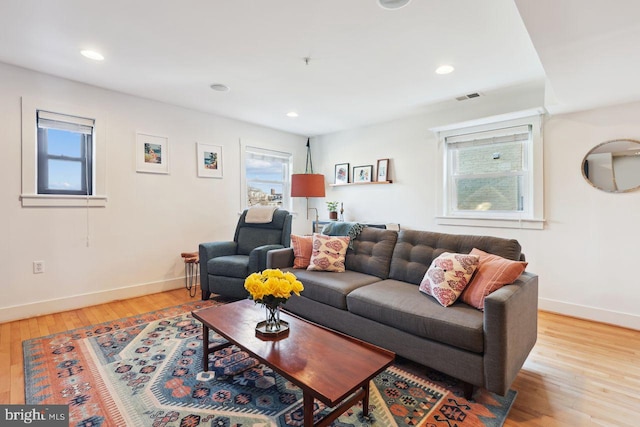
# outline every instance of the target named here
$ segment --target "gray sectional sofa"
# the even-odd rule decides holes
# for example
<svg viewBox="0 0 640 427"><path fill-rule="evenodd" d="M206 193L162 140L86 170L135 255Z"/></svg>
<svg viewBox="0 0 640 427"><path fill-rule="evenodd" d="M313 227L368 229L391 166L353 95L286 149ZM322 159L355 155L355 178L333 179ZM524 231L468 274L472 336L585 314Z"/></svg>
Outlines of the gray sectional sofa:
<svg viewBox="0 0 640 427"><path fill-rule="evenodd" d="M444 252L468 253L474 248L513 260L523 260L520 244L515 240L484 236L457 235L413 230L395 231L366 227L354 241L346 256L346 271L342 273L293 269L293 248L273 250L267 254L267 267L293 271L306 287L299 297L294 296L284 305L285 309L306 319L388 349L403 357L460 379L466 384L465 395L471 397L474 385L502 395L507 391L537 340L537 308L538 276L525 271L513 284L502 287L486 298L484 312L459 301L448 307L442 306L433 298L418 291L418 287L432 260Z"/></svg>

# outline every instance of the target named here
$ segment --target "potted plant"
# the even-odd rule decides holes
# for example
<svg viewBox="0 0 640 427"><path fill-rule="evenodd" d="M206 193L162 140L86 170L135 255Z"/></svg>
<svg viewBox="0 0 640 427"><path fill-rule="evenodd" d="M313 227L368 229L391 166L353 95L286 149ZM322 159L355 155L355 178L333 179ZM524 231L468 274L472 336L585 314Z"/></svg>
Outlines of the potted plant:
<svg viewBox="0 0 640 427"><path fill-rule="evenodd" d="M329 210L329 219L332 220L337 220L338 216L337 209L338 211L338 203L340 202L334 201L328 201L327 203L326 201L328 212Z"/></svg>

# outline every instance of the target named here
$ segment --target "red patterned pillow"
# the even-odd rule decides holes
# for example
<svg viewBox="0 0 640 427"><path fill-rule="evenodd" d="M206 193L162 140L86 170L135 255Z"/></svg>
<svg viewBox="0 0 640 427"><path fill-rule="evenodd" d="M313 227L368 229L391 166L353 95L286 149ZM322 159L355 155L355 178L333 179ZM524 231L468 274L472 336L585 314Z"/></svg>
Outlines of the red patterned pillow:
<svg viewBox="0 0 640 427"><path fill-rule="evenodd" d="M350 239L348 236L330 236L314 233L313 235L311 260L307 270L329 271L336 272L345 272L345 257L348 247Z"/></svg>
<svg viewBox="0 0 640 427"><path fill-rule="evenodd" d="M506 285L514 282L526 268L528 264L527 262L509 260L496 255L490 254L475 248L469 254L479 256L480 260L477 271L471 282L461 295L461 301L479 309L484 310L484 303L486 296Z"/></svg>
<svg viewBox="0 0 640 427"><path fill-rule="evenodd" d="M454 303L468 284L479 263L479 256L473 255L451 253L445 252L433 260L419 287L420 291L434 297L442 306L447 307Z"/></svg>
<svg viewBox="0 0 640 427"><path fill-rule="evenodd" d="M294 253L294 262L293 269L305 269L309 266L312 253L312 236L301 236L291 234L291 243Z"/></svg>

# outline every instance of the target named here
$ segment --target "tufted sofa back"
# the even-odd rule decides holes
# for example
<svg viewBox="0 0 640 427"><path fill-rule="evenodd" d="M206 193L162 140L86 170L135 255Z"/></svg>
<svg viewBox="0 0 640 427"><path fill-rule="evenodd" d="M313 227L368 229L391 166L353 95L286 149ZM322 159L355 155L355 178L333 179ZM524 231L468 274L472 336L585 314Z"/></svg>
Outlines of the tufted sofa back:
<svg viewBox="0 0 640 427"><path fill-rule="evenodd" d="M346 255L345 266L347 270L355 271L376 276L382 279L388 278L392 255L395 247L398 235L395 231L371 227L365 227L353 242L353 249L349 249Z"/></svg>
<svg viewBox="0 0 640 427"><path fill-rule="evenodd" d="M402 230L398 233L398 237L393 254L390 269L389 278L419 285L433 259L445 252L460 253L469 253L474 248L512 260L521 260L521 247L517 240L486 236L460 235L414 230Z"/></svg>

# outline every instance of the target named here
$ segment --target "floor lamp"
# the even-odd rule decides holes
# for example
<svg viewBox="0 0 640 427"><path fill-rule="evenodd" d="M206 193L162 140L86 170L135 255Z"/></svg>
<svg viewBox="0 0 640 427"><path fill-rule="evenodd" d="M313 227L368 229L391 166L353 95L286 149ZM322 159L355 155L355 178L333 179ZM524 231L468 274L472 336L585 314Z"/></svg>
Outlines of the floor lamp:
<svg viewBox="0 0 640 427"><path fill-rule="evenodd" d="M309 208L308 203L308 197L325 197L325 182L324 175L320 174L314 174L312 164L311 158L310 143L308 138L307 145L307 157L306 170L304 174L292 174L291 181L291 197L305 197L307 204L307 220L309 219L308 212L310 209L314 209L316 213L315 218L315 224L317 224L319 219L317 208ZM316 231L314 226L314 232Z"/></svg>

